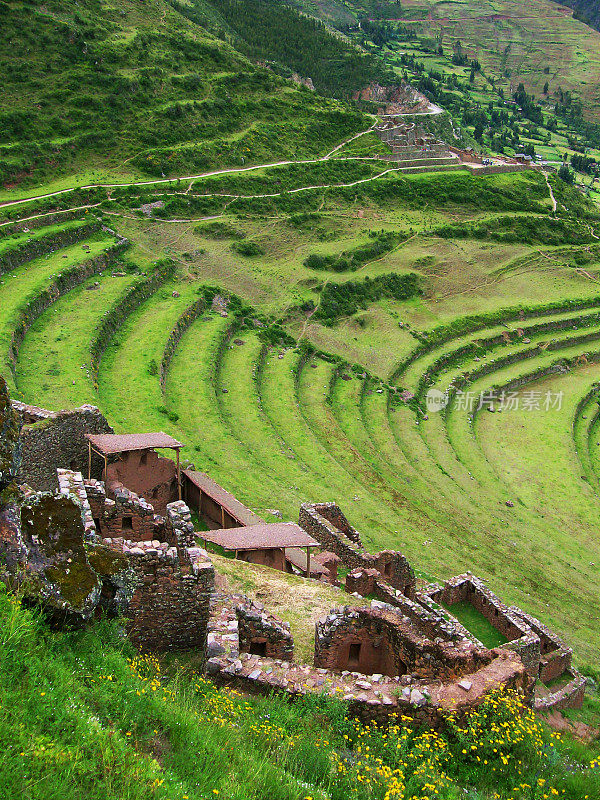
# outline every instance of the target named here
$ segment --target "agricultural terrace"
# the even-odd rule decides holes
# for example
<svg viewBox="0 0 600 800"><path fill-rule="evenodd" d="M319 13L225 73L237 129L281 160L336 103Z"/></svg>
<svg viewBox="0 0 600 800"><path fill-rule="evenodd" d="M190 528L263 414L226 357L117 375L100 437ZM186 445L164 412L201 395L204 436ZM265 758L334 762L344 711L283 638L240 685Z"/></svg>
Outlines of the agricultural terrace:
<svg viewBox="0 0 600 800"><path fill-rule="evenodd" d="M554 215L545 178L532 171L476 178L464 172L416 175L388 174L349 188L332 187L260 198L273 176L267 170L254 176L227 176L226 194L244 194L211 220L194 211L194 184L185 198L189 219L169 218L169 203L179 203L183 195L163 190L149 213L138 209L153 197L135 189L98 209L116 235L97 230L75 245L35 257L3 275L1 289L12 299L2 304L3 357L18 397L52 409L95 401L118 431L165 430L187 444L183 454L268 520L273 509L294 520L301 502L337 499L370 548L400 548L426 577L448 577L474 565L497 592L563 631L585 664L597 647L598 425L595 395L600 347L600 249L595 231L596 212L576 193L551 178L560 206ZM61 266L73 268L108 248L115 262L71 282L50 305L37 308L15 351L9 344L25 305L47 288ZM463 399L516 385L521 400L500 411L500 400L468 410ZM450 398L442 413L427 413L426 393L433 386ZM277 181L299 188L295 168L278 167ZM115 235L127 237L131 246L113 253ZM6 235L5 247L21 241L22 232ZM547 392L562 399L544 409ZM19 214L30 217L32 208L24 203ZM43 216L35 240L43 243ZM307 172L309 186L320 177Z"/></svg>

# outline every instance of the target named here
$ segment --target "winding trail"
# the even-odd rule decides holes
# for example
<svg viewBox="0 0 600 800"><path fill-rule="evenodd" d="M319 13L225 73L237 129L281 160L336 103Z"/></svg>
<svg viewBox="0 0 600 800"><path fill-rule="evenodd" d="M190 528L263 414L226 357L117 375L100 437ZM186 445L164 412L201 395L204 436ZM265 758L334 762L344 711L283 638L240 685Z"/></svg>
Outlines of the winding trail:
<svg viewBox="0 0 600 800"><path fill-rule="evenodd" d="M30 202L52 198L79 190L86 190L106 188L123 188L175 183L179 181L192 181L219 175L239 173L284 166L320 163L329 159L334 153L353 140L371 131L376 126L374 125L356 134L341 143L328 153L317 158L302 160L286 160L243 167L237 167L225 168L197 174L125 183L100 183L75 186L40 195L35 195L17 200L0 202L0 208L10 207ZM339 160L352 161L362 161L379 160L374 157L355 156L353 157L343 157Z"/></svg>

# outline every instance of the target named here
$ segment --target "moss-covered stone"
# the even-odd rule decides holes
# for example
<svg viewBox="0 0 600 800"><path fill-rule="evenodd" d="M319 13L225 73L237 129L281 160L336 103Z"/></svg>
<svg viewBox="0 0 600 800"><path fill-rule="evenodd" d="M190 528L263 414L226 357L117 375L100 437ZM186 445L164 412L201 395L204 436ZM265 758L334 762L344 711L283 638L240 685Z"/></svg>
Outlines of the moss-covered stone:
<svg viewBox="0 0 600 800"><path fill-rule="evenodd" d="M21 524L23 540L28 552L25 583L24 588L27 594L36 596L54 608L74 613L86 617L92 613L99 599L101 588L101 580L89 561L84 542L84 528L80 508L70 497L41 494L28 499L21 509Z"/></svg>
<svg viewBox="0 0 600 800"><path fill-rule="evenodd" d="M7 384L1 375L0 377L0 493L2 493L6 491L14 479L18 470L19 454L19 420L17 414L11 405ZM0 504L3 498L0 494Z"/></svg>

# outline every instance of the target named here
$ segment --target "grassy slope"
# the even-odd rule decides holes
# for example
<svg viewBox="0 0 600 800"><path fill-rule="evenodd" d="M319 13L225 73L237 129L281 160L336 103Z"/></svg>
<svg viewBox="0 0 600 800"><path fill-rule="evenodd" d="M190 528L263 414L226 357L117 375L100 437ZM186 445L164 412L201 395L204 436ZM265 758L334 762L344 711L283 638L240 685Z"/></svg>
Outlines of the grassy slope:
<svg viewBox="0 0 600 800"><path fill-rule="evenodd" d="M289 83L252 64L232 48L177 12L166 0L142 4L129 0L115 6L87 0L77 3L2 3L3 23L0 42L4 94L0 118L0 181L8 186L38 183L42 177L64 173L92 182L135 175L201 171L212 166L276 160L286 156L318 153L337 143L345 130L349 136L364 125L363 116L337 103L294 88Z"/></svg>
<svg viewBox="0 0 600 800"><path fill-rule="evenodd" d="M99 234L86 241L90 247L89 254L81 248L84 242L59 250L30 262L2 277L0 285L0 306L1 310L0 333L0 344L2 348L1 364L3 373L9 380L11 375L6 358L10 337L20 310L26 301L43 289L51 282L51 278L63 269L73 266L89 257L97 255L114 243L114 239L104 234Z"/></svg>
<svg viewBox="0 0 600 800"><path fill-rule="evenodd" d="M337 499L372 547L400 547L427 577L444 577L469 568L492 580L493 589L555 624L575 646L581 660L592 660L595 636L589 621L596 604L588 602L579 632L571 632L572 607L563 590L570 580L558 551L563 540L551 522L529 510L508 513L498 505L513 493L496 476L485 491L471 480L439 420L431 420L421 436L411 411L401 408L389 413L384 395L356 380L337 380L329 391L334 368L322 362L300 369L299 354L274 350L264 355L255 334L242 330L243 347L221 341L233 319L209 314L186 333L172 361L165 398L148 368L152 359L159 363L167 336L185 307L197 298L198 281L233 290L264 313L285 317L291 306L318 297L313 288L319 280L345 281L410 269L420 270L427 287L426 296L408 303L380 302L329 328L293 311L289 330L365 366L385 379L416 342L407 328L421 330L468 313L512 305L527 297L533 302L598 294L597 282L571 269L553 249L523 243L499 244L478 240L440 239L428 234L441 223L472 219L474 206L446 200L455 194L463 178L419 176L406 181L405 198L375 202L367 195L351 202L324 195L321 212L307 224L276 213L268 219L226 216L227 224L266 250L263 256L243 259L231 249L231 239L214 239L189 224L111 218L135 244L130 257L145 267L150 259L164 254L176 258L182 278L163 288L128 319L103 357L98 402L119 431L165 429L187 442L185 455L269 519L267 509L279 509L292 520L303 500ZM82 402L71 381L83 379L80 358L56 360L54 322L49 315L35 330L35 340L25 346L21 368L28 381L27 396L34 402L46 379L34 368L36 363L60 363L60 395L44 394L50 405ZM309 252L337 252L367 241L368 230L415 230L416 235L396 250L350 274L331 274L309 270L301 263ZM500 191L513 200L527 193L547 203L546 183L520 176L500 176L467 182L468 197L478 194L477 216L485 215L486 203L497 203ZM88 310L74 295L64 302L73 312L73 329L84 331L90 323ZM575 525L583 537L597 522L593 505L586 504ZM540 554L533 542L541 542L550 565L548 579L541 580L536 564ZM586 555L573 553L573 567L587 580ZM417 366L399 381L411 387L420 374ZM540 584L553 600L548 610L538 591ZM593 260L585 268L593 278L599 267ZM39 351L29 365L23 358L39 345ZM518 560L508 544L522 542ZM82 356L86 347L83 333L77 347ZM414 194L428 196L422 208Z"/></svg>
<svg viewBox="0 0 600 800"><path fill-rule="evenodd" d="M347 723L342 702L318 700L294 705L278 699L245 698L218 690L197 674L197 662L187 653L171 654L161 665L157 658L136 655L116 624L98 620L83 631L53 634L34 611L21 608L17 600L2 593L0 597L0 796L47 800L74 800L83 796L95 800L215 800L359 800L397 797L454 799L474 786L483 800L533 797L515 788L524 781L530 785L539 778L571 800L595 797L600 771L588 768L594 750L570 741L553 740L530 712L522 725L513 705L489 707L484 718L472 717L469 736L451 734L442 739L427 731L424 738L399 729L367 731ZM502 741L490 731L490 718L500 723ZM407 783L407 795L397 793L396 777ZM304 582L289 578L289 584L299 588L302 603ZM589 714L592 697L581 714Z"/></svg>
<svg viewBox="0 0 600 800"><path fill-rule="evenodd" d="M89 350L95 327L104 310L118 299L135 281L137 277L115 278L108 272L100 276L95 276L59 300L32 326L19 353L16 380L19 390L26 395L36 394L42 407L64 408L75 403L79 405L88 402L93 389L93 383L89 371ZM97 281L100 286L91 289ZM63 367L69 365L68 371Z"/></svg>

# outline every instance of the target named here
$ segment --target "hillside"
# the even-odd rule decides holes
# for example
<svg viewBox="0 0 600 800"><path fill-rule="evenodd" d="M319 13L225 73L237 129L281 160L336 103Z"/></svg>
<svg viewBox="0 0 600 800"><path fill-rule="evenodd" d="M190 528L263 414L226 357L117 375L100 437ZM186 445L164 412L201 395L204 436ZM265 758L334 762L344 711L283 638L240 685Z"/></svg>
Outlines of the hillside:
<svg viewBox="0 0 600 800"><path fill-rule="evenodd" d="M114 624L96 623L90 630L63 634L52 633L38 616L2 592L0 596L0 689L3 701L0 710L0 796L72 800L84 795L92 800L206 800L217 797L232 800L363 800L366 796L374 800L430 797L427 786L438 785L437 797L451 799L465 786L478 786L503 791L532 776L573 800L581 800L598 787L597 770L588 767L591 756L587 749L556 741L527 711L524 724L514 715L516 698L500 698L472 717L467 741L474 754L465 765L459 755L465 741L458 730L443 737L430 733L416 734L399 725L386 732L359 727L345 718L344 702L321 698L290 704L278 699L244 698L235 692L218 691L189 664L136 654ZM485 727L490 717L503 726L503 747L498 753L499 737ZM479 763L486 756L486 769Z"/></svg>
<svg viewBox="0 0 600 800"><path fill-rule="evenodd" d="M432 46L442 45L450 50L456 41L460 41L469 57L479 61L497 87L512 95L521 81L529 92L541 98L545 81L549 81L553 90L559 87L583 98L586 116L590 119L600 120L600 107L596 91L600 78L600 34L582 22L573 18L570 11L549 0L503 0L499 2L429 2L425 0L403 0L400 13L395 5L388 11L388 6L358 2L345 3L333 1L306 0L301 6L345 30L351 28L362 18L375 18L379 21L387 20L399 24L404 32L429 38Z"/></svg>
<svg viewBox="0 0 600 800"><path fill-rule="evenodd" d="M118 434L162 431L183 444L176 459L205 473L265 522L298 521L300 504L336 501L370 553L398 550L411 578L395 595L402 610L418 585L424 610L436 585L469 571L502 602L502 625L514 605L566 641L547 660L572 648L582 706L537 715L512 692L487 691L499 681L482 679L483 706L443 719L444 731L413 730L403 715L385 730L346 718L354 696L311 673L307 697L291 681L276 685L297 701L218 689L203 647L141 655L127 638L127 602L115 617L117 583L99 582L95 617L71 630L0 584L0 800L147 800L552 800L596 800L600 795L600 384L600 35L549 0L451 2L360 0L78 0L0 0L0 370L14 399L52 410L95 404ZM218 593L246 594L290 626L299 663L313 662L316 621L341 605L360 606L377 597L224 556L212 552ZM195 536L189 525L189 542L147 540L129 562L148 557L143 583L152 630L181 629L156 608L168 583L195 585L198 563L184 560ZM465 601L461 619L469 648L515 642L477 608ZM552 697L566 686L568 669L542 678L540 667L546 640L538 639L537 697ZM128 512L111 520L117 538L138 535ZM400 660L391 694L399 700L410 668ZM507 660L525 675L527 652L516 647ZM0 574L6 565L5 518L0 515ZM437 691L445 686L437 666L426 666ZM464 657L459 638L435 641ZM386 705L378 686L360 702ZM152 517L152 531L166 532L165 517ZM416 694L427 727L428 699ZM116 502L109 498L98 513L110 515ZM10 468L1 477L13 498ZM414 111L409 82L421 93ZM238 625L233 609L222 630ZM192 612L184 622L203 633Z"/></svg>
<svg viewBox="0 0 600 800"><path fill-rule="evenodd" d="M92 0L71 4L52 2L1 3L0 60L4 94L0 119L0 184L9 187L37 183L43 176L80 173L89 181L97 178L200 172L216 166L243 164L322 154L341 139L365 126L361 115L340 104L296 88L267 69L256 67L233 47L216 38L164 0L148 2L126 0L117 7Z"/></svg>
<svg viewBox="0 0 600 800"><path fill-rule="evenodd" d="M576 18L597 29L600 29L600 9L594 0L567 0L564 4L574 9Z"/></svg>

